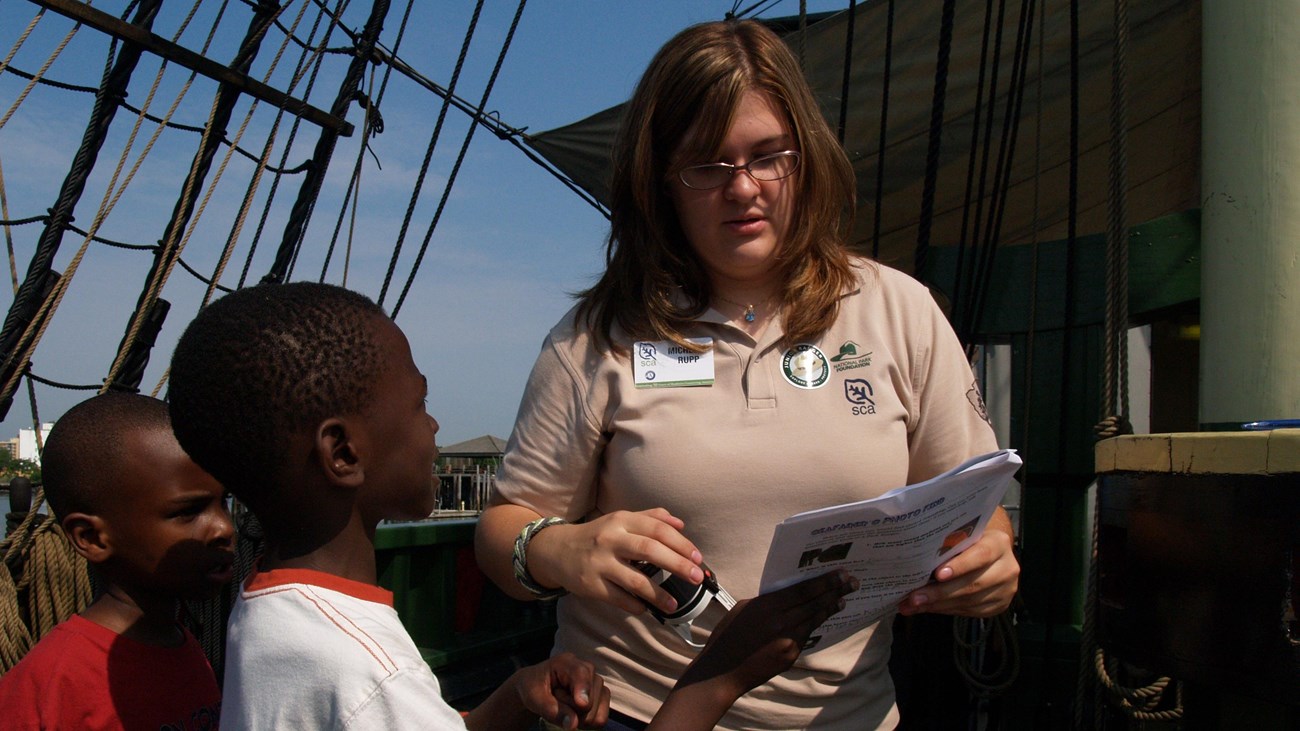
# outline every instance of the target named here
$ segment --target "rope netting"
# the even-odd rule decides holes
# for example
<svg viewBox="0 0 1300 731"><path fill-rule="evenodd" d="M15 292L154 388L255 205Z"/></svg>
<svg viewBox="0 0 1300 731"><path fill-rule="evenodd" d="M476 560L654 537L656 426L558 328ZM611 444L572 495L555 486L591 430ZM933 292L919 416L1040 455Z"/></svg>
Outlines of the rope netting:
<svg viewBox="0 0 1300 731"><path fill-rule="evenodd" d="M38 85L63 92L95 92L95 103L86 126L98 130L96 138L77 151L70 175L81 176L74 189L45 215L11 216L3 166L0 170L0 226L4 229L14 291L35 291L31 314L7 329L3 386L9 395L25 377L35 426L39 427L35 384L58 389L103 390L116 387L156 305L177 264L206 286L200 308L224 287L220 283L256 203L263 209L238 286L242 286L264 226L271 216L277 188L285 172L315 172L318 186L332 149L290 169L288 160L304 117L278 106L260 145L245 147L259 103L254 97L233 136L226 136L226 123L235 101L248 97L233 87L219 89L202 126L173 121L186 107L187 95L200 74L191 71L170 86L175 95L166 112L154 113L165 79L175 67L164 58L138 108L126 103L126 86L142 53L111 39L100 83L94 87L65 83L45 76L81 26L75 24L35 74L13 68L12 61L45 14L42 10L32 19L0 67L27 82L0 120L0 129L9 122ZM33 374L32 357L82 265L91 242L151 255L155 263L145 280L140 299L105 380L97 385L79 385ZM54 519L39 512L39 503L5 540L6 568L0 580L0 671L16 662L48 629L85 606L91 596L84 561L73 553ZM270 28L283 31L274 57L258 76L269 86L290 46L301 49L281 93L310 98L327 54L347 53L353 57L353 69L383 63L385 84L396 66L406 75L417 73L396 55L397 44L385 57L374 50L388 3L375 2L364 32L350 30L341 19L349 0L331 4L305 0L288 16L295 3L251 5L254 19L231 68L246 68ZM167 130L199 134L198 146L164 236L155 244L132 244L99 235ZM231 162L237 155L255 162L211 273L201 273L180 258L188 243L200 234L200 225ZM61 272L45 276L43 289L20 278L13 234L15 227L40 223L52 245L43 257L50 263L63 233L74 232L82 240ZM130 111L133 124L118 137L115 165L104 171L101 197L85 230L73 225L72 211L117 110ZM225 614L233 595L211 602L187 603L183 616L219 668ZM384 89L375 94L373 70L368 93L348 91L330 112L339 120L354 100L366 107L366 137L383 130L378 108ZM247 573L261 542L250 514L240 512L240 575ZM206 17L208 32L197 52L208 55L230 3L224 2ZM122 11L123 19L138 9L134 22L147 29L159 4L147 1ZM171 39L177 43L202 3L195 0ZM352 49L331 48L331 34L340 31L354 44ZM293 118L286 142L278 140L286 113ZM311 216L312 201L301 207L301 195L292 215ZM274 175L269 194L258 194L267 173ZM226 153L206 175L215 151L224 145ZM484 124L489 115L479 108L473 116L475 124ZM399 44L414 3L408 2ZM355 201L359 177L348 187ZM505 54L504 46L493 73L494 80ZM167 378L165 371L153 394L159 393ZM446 103L466 112L460 99ZM310 31L299 32L311 14ZM155 125L146 142L144 126ZM271 164L279 146L279 165Z"/></svg>

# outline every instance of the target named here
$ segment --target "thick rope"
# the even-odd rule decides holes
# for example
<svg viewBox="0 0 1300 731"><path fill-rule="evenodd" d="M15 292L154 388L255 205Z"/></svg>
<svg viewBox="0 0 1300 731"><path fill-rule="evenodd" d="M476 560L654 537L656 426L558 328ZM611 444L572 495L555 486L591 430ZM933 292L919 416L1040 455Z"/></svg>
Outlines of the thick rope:
<svg viewBox="0 0 1300 731"><path fill-rule="evenodd" d="M47 293L40 290L48 286L52 275L49 267L58 248L66 223L71 221L73 210L80 197L115 113L114 100L125 94L126 85L144 50L128 44L119 54L117 40L112 39L105 63L100 90L96 95L85 135L62 185L47 225L41 235L29 266L28 274L5 319L3 330L5 357L3 368L9 373L0 392L6 408L19 378L30 362L31 355L49 323L53 305L60 301L67 286L67 277L61 278ZM147 0L141 3L135 23L145 28L151 27L161 0ZM37 297L44 297L38 305L31 307ZM132 2L124 14L129 14L136 3ZM28 319L25 325L19 325L24 316Z"/></svg>
<svg viewBox="0 0 1300 731"><path fill-rule="evenodd" d="M882 226L884 175L886 156L887 131L892 70L895 10L895 0L888 0L886 33L884 57L884 67L882 77L881 104L873 216L872 259L879 259L881 224Z"/></svg>
<svg viewBox="0 0 1300 731"><path fill-rule="evenodd" d="M208 285L199 307L205 307L219 287L218 283L233 253L234 248L250 209L257 186L273 148L274 140L282 115L277 115L270 131L260 160L239 209L236 219ZM162 280L164 284L181 260L180 254L198 229L198 225L207 206L215 192L233 155L233 146L227 152L208 185L208 189L187 226L187 231L174 257L166 269ZM253 101L236 135L236 140L241 140L258 107L258 101ZM287 36L265 75L265 80L269 80L288 45ZM157 398L169 378L170 367L164 370L150 395ZM291 28L296 29L307 6L305 2ZM301 73L297 73L290 85L290 91L301 78ZM133 344L138 334L138 327L129 336ZM299 65L298 72L303 70Z"/></svg>
<svg viewBox="0 0 1300 731"><path fill-rule="evenodd" d="M39 8L27 26L17 39L5 57L0 63L0 72L7 70L10 66L11 62L28 38L43 17L45 12L45 8Z"/></svg>
<svg viewBox="0 0 1300 731"><path fill-rule="evenodd" d="M446 184L434 214L427 229L419 252L416 257L401 293L392 310L392 318L396 317L413 283L430 243L434 231L439 221L449 197L457 176L478 126L471 124L455 161L448 176ZM481 112L486 106L506 57L526 5L526 0L520 0L492 71L486 84L477 109Z"/></svg>
<svg viewBox="0 0 1300 731"><path fill-rule="evenodd" d="M1102 687L1106 690L1113 704L1120 708L1128 715L1136 720L1159 720L1164 721L1182 719L1183 713L1182 684L1167 677L1160 677L1145 686L1134 688L1124 687L1113 680L1114 673L1107 668L1103 651L1098 647L1094 657L1094 666ZM1170 682L1174 682L1175 687L1174 707L1158 710Z"/></svg>
<svg viewBox="0 0 1300 731"><path fill-rule="evenodd" d="M306 237L306 231L318 201L330 162L341 135L338 130L321 129L312 152L313 167L304 178L298 194L291 207L275 257L268 271L259 281L264 284L283 283L292 275L292 269ZM377 57L376 42L391 4L389 0L374 0L361 33L356 36L354 51L328 112L339 119L346 116L363 79L366 65Z"/></svg>
<svg viewBox="0 0 1300 731"><path fill-rule="evenodd" d="M355 83L348 81L353 75L348 75L339 91L348 86L352 87L351 101L355 101L363 110L363 123L361 127L361 143L360 152L368 151L367 141L370 135L383 131L383 118L373 102L361 90L365 76L365 69L357 66L355 76ZM345 51L355 59L368 59L370 63L370 91L374 91L374 67L380 63L376 54L378 43L378 29L372 34L355 34L345 28L342 33L350 38L355 45ZM280 281L287 281L294 276L294 270L298 265L298 259L303 250L301 236L292 250L292 257ZM398 31L398 43L402 42L402 37L406 32L406 26L411 14L411 0L408 0L406 12L402 18L402 25ZM347 6L346 1L342 0L332 14L322 6L321 14L329 14L331 22L335 22ZM347 272L351 262L351 245L348 245L348 255L344 264L342 285L347 287ZM316 214L317 198L312 198L304 213L308 218ZM308 88L316 87L316 74L320 68L321 61L317 61L317 68L312 70L312 79L308 84ZM348 187L348 192L339 208L339 217L347 210L347 199L351 194L351 187ZM387 18L390 8L386 4L383 10L383 17ZM303 120L294 120L294 134ZM329 251L333 253L334 239L330 240ZM330 255L325 255L325 264L328 268ZM385 74L385 81L393 69L389 68ZM334 156L332 151L326 159L326 163ZM348 186L355 185L355 181L349 181ZM378 8L372 7L372 13ZM304 223L303 230L308 227Z"/></svg>
<svg viewBox="0 0 1300 731"><path fill-rule="evenodd" d="M263 147L263 153L256 166L221 254L210 279L205 280L208 285L199 307L205 307L219 288L218 283L228 264L252 205L254 197L274 146L275 138L284 113L281 109L273 123ZM235 148L232 144L227 150L218 169L208 184L207 191L188 224L185 235L163 276L162 282L167 281L180 259L180 255L198 228L199 223L233 156ZM264 75L263 82L269 81L289 45L289 35L286 36ZM308 52L303 52L286 92L291 93L306 72L306 56ZM235 137L236 141L241 140L259 106L256 100L251 103ZM170 368L166 368L150 394L156 398L169 378ZM308 5L304 2L290 27L289 34L301 23ZM135 328L129 335L132 344L138 335L139 328ZM150 298L150 307L156 297ZM313 27L311 38L316 33ZM321 14L315 16L318 22Z"/></svg>
<svg viewBox="0 0 1300 731"><path fill-rule="evenodd" d="M71 40L81 28L81 24L76 24L66 35L24 88L0 120L0 128L4 127L45 73L61 54ZM23 41L30 32L30 26L23 36ZM4 64L8 66L8 58ZM13 52L18 51L16 46ZM31 22L35 24L37 19Z"/></svg>
<svg viewBox="0 0 1300 731"><path fill-rule="evenodd" d="M1128 270L1126 208L1127 186L1127 52L1129 33L1128 8L1127 0L1115 0L1110 129L1108 220L1106 247L1106 271L1107 303L1105 316L1104 365L1102 416L1115 415L1125 419L1128 415L1127 370Z"/></svg>
<svg viewBox="0 0 1300 731"><path fill-rule="evenodd" d="M845 137L847 124L848 109L850 101L850 85L852 73L853 46L856 21L856 0L849 0L848 17L846 24L845 45L839 117L837 129L837 138L842 145Z"/></svg>
<svg viewBox="0 0 1300 731"><path fill-rule="evenodd" d="M229 234L200 305L200 309L207 306L216 291L218 283L227 265L242 231L268 163L285 112L281 108L276 115L240 205L238 214ZM293 23L285 32L285 38L277 52L263 80L268 81L289 45L289 39L300 24L308 7L304 1ZM291 95L309 68L308 57L321 58L319 50L313 55L310 48L304 50L299 56L286 93ZM317 12L308 39L313 41L323 15ZM240 129L242 135L258 105L253 102ZM225 169L230 157L228 153L221 167L221 172ZM293 142L292 138L286 143L285 150L286 155ZM212 185L213 189L218 181L214 180Z"/></svg>
<svg viewBox="0 0 1300 731"><path fill-rule="evenodd" d="M21 660L34 643L29 629L20 610L20 602L17 589L9 569L7 565L0 567L0 675L4 674Z"/></svg>
<svg viewBox="0 0 1300 731"><path fill-rule="evenodd" d="M980 149L981 131L984 125L984 98L987 79L991 70L990 98L996 98L996 81L1000 65L998 61L1000 55L1001 33L997 35L998 49L994 52L992 66L988 63L993 22L993 0L986 0L985 4L980 56L967 168L952 295L953 307L962 310L966 309L964 287L968 266L966 262L967 250L974 245L970 238L977 238L984 204L984 188L987 177L989 150L988 134L984 134L983 154L979 154ZM1000 30L1004 1L999 6L998 26ZM990 102L988 129L992 126L992 102ZM971 225L971 211L976 210L973 229ZM968 336L963 332L958 332L959 336L965 342ZM976 171L979 168L978 190L976 194ZM960 331L962 325L957 321L954 326Z"/></svg>
<svg viewBox="0 0 1300 731"><path fill-rule="evenodd" d="M38 527L24 569L28 592L28 616L34 640L43 637L58 624L85 608L91 601L90 583L85 561L72 550L53 516L47 516Z"/></svg>
<svg viewBox="0 0 1300 731"><path fill-rule="evenodd" d="M14 242L12 234L12 228L9 222L9 215L7 193L4 179L2 162L0 162L0 215L4 220L3 228L13 291L16 296L19 289L19 277L17 269Z"/></svg>
<svg viewBox="0 0 1300 731"><path fill-rule="evenodd" d="M801 69L806 67L805 61L807 18L807 0L800 0L799 5L798 43L797 48L799 65Z"/></svg>
<svg viewBox="0 0 1300 731"><path fill-rule="evenodd" d="M318 26L321 16L328 16L330 20L316 55L306 87L305 98L309 98L317 80L324 56L324 50L332 39L334 31L341 28L337 15L345 10L348 4L348 0L338 0L334 14L322 5L313 25L312 32L313 39ZM270 216L273 204L278 194L281 178L277 175L273 179L246 256L235 288L240 289L244 286ZM296 117L293 123L281 156L281 166L287 163L289 153L295 142L302 120ZM310 159L301 166L307 170L314 160ZM349 35L346 29L342 29L345 35Z"/></svg>
<svg viewBox="0 0 1300 731"><path fill-rule="evenodd" d="M174 218L180 225L170 226L160 257L161 265L152 271L139 305L132 316L128 330L105 380L105 390L115 383L128 355L132 350L149 312L176 265L176 260L193 234L198 221L210 200L231 156L229 149L195 213L191 216L192 195L205 166L206 155L197 153L187 175L180 200L182 209ZM200 151L208 149L210 139L223 108L223 94L219 91L215 96L199 147ZM271 24L261 22L255 33L247 39L236 60L242 64L248 56L260 43ZM240 140L257 105L254 101L235 139L236 143ZM288 6L279 6L270 14L275 17L282 13Z"/></svg>
<svg viewBox="0 0 1300 731"><path fill-rule="evenodd" d="M1102 401L1102 421L1093 428L1100 439L1133 432L1128 417L1129 406L1127 337L1128 319L1128 238L1126 214L1127 180L1127 53L1129 34L1128 0L1114 0L1114 47L1112 61L1112 92L1111 96L1108 219L1106 246L1106 307L1104 329L1104 355ZM1097 644L1095 636L1097 593L1098 524L1100 520L1100 493L1095 496L1093 538L1084 631L1080 651L1093 654L1093 664L1099 684L1094 697L1105 691L1110 702L1136 720L1174 720L1182 717L1182 683L1163 676L1142 687L1130 688L1119 685L1107 667L1104 650ZM1175 688L1175 701L1172 709L1157 710L1171 681Z"/></svg>
<svg viewBox="0 0 1300 731"><path fill-rule="evenodd" d="M919 276L923 276L926 269L933 221L934 202L941 144L947 81L952 42L955 0L944 0L943 5L932 104L928 146L917 241L914 253L913 271Z"/></svg>
<svg viewBox="0 0 1300 731"><path fill-rule="evenodd" d="M359 185L364 157L369 148L369 141L375 135L382 134L384 127L382 116L380 112L388 84L395 67L394 63L386 63L377 95L373 90L374 73L372 67L371 80L371 92L364 109L363 128L353 168L322 265L319 282L324 283L331 263L343 223L350 205L353 211L352 220L355 227L355 210L358 204L351 201L360 195ZM390 54L396 56L404 39L414 1L408 0ZM345 284L350 263L350 255L344 267L343 281ZM350 253L351 237L354 229L350 227L348 249ZM376 167L380 167L376 157Z"/></svg>
<svg viewBox="0 0 1300 731"><path fill-rule="evenodd" d="M1010 83L994 180L993 198L990 204L990 215L983 245L979 251L978 264L970 294L971 305L966 312L967 331L972 333L976 331L983 312L1002 229L1002 224L1011 187L1011 173L1018 137L1036 4L1033 0L1022 0L1015 43Z"/></svg>
<svg viewBox="0 0 1300 731"><path fill-rule="evenodd" d="M29 630L26 636L15 629L4 633L5 637L17 639L2 653L8 669L11 658L15 663L31 645L56 625L82 609L92 600L92 590L85 562L72 551L52 516L47 516L33 529L32 522L37 513L34 507L15 535L18 539L9 544L6 557L22 561L23 577L15 587L14 602L24 590L27 598L25 625ZM124 192L158 137L159 127L119 188L118 181L167 66L165 61L158 72L143 109L139 114L108 185L94 220L77 254L65 274L56 293L55 306L61 298L96 232ZM188 25L198 7L196 2L176 33L178 37ZM39 439L39 418L35 415L36 401L34 392L31 399ZM183 90L167 116L171 117L184 94ZM12 621L13 614L6 606L4 612L7 622ZM7 563L5 576L11 578L9 571L15 563ZM36 506L40 503L44 495L37 493Z"/></svg>
<svg viewBox="0 0 1300 731"><path fill-rule="evenodd" d="M43 490L38 489L31 508L20 525L0 544L5 555L0 578L0 675L12 668L36 642L58 624L86 607L93 598L86 562L73 551L54 517L37 513L43 499Z"/></svg>
<svg viewBox="0 0 1300 731"><path fill-rule="evenodd" d="M139 115L123 152L105 190L105 194L81 245L65 269L61 277L39 309L38 313L19 342L22 353L20 365L10 382L5 385L4 392L9 393L15 380L29 367L31 355L42 338L71 283L95 234L118 202L151 150L161 131L159 127L144 148L120 187L115 187L126 160L129 156L141 124ZM164 62L156 76L145 103L145 110L149 106L162 80L166 67ZM168 114L168 118L174 113L189 86L187 81ZM178 32L177 38L188 24L197 9L197 1ZM31 327L38 324L37 330L32 334ZM107 389L110 381L106 381L103 389ZM209 34L209 43L214 35ZM112 53L108 63L112 64ZM191 73L190 82L195 77Z"/></svg>
<svg viewBox="0 0 1300 731"><path fill-rule="evenodd" d="M412 219L419 196L451 102L450 95L455 92L483 5L483 0L477 0L448 87L448 97L444 99L428 143L399 232L377 302L382 306L393 276L400 253Z"/></svg>
<svg viewBox="0 0 1300 731"><path fill-rule="evenodd" d="M283 116L283 108L277 115L263 145L263 154L258 161L242 200L239 205L239 210L221 253L213 270L211 278L198 277L208 286L198 307L206 307L217 290L230 291L225 287L218 285L234 251L235 243L239 242L239 235L242 231L244 223L248 218L248 212L252 207L252 201L257 192L257 188L265 170L276 140L276 134ZM208 185L208 191L203 195L203 200L188 223L185 235L162 279L162 283L169 279L176 265L180 264L187 269L185 262L181 260L181 254L198 228L204 212L223 177L237 146L233 144L227 148L226 153ZM263 81L269 81L279 64L286 49L289 45L289 36L286 35L264 76ZM235 140L241 140L246 132L254 114L258 111L256 99L248 108L238 132L235 136ZM302 79L305 72L304 65L306 51L303 56L299 58L299 63L290 82L289 89L290 94ZM165 368L149 395L157 398L172 373L172 369ZM290 28L289 33L297 29L303 18L307 6L304 2ZM134 343L139 333L139 327L129 334L130 342ZM315 38L316 30L314 26L310 38ZM320 20L321 15L316 13L316 21ZM286 144L286 149L291 146L292 140ZM113 379L109 379L108 384L112 384ZM209 659L213 658L212 654L208 654ZM213 627L209 622L208 627Z"/></svg>

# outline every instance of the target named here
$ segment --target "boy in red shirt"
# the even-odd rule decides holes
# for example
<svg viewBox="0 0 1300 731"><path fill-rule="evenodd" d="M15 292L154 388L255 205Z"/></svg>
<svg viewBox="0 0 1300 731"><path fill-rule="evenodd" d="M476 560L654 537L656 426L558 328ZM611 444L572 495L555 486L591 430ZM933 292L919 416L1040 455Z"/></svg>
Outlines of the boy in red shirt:
<svg viewBox="0 0 1300 731"><path fill-rule="evenodd" d="M177 620L178 600L210 598L232 577L233 529L221 484L192 462L173 437L166 403L140 395L110 392L79 403L58 420L47 441L42 460L46 498L75 551L87 560L100 579L101 595L81 612L57 626L0 680L0 717L7 729L217 729L221 695L214 674L196 639Z"/></svg>

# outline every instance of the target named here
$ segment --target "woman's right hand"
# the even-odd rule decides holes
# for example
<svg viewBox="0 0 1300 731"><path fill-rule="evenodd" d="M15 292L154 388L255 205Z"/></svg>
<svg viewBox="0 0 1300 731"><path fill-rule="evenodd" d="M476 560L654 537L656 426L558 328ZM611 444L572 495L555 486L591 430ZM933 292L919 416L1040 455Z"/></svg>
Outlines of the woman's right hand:
<svg viewBox="0 0 1300 731"><path fill-rule="evenodd" d="M555 525L537 533L528 546L527 562L530 575L543 586L564 588L573 594L606 602L634 614L642 613L650 603L667 614L677 610L676 600L631 564L634 560L652 563L696 585L703 580L700 551L681 533L685 523L661 507L637 512L617 511L581 524Z"/></svg>

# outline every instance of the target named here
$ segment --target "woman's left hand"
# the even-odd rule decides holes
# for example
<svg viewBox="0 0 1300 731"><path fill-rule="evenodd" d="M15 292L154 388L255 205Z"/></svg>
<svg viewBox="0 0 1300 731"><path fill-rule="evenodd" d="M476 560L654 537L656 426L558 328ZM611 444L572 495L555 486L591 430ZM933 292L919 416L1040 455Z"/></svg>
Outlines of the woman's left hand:
<svg viewBox="0 0 1300 731"><path fill-rule="evenodd" d="M972 617L991 617L1006 610L1017 590L1020 566L1014 554L1010 520L1000 507L977 543L934 570L932 582L909 593L899 604L899 612L906 616L927 612Z"/></svg>

